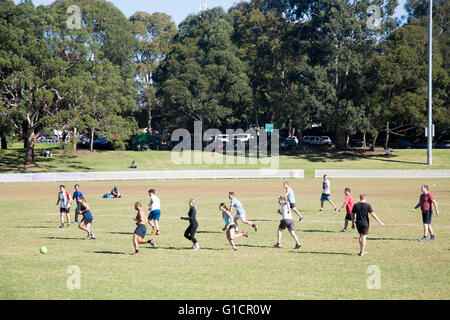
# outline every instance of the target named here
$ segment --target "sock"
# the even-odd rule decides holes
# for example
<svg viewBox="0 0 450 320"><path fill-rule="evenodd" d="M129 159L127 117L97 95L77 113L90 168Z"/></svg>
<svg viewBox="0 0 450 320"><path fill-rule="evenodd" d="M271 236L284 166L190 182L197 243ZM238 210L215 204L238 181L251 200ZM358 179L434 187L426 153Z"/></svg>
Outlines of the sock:
<svg viewBox="0 0 450 320"><path fill-rule="evenodd" d="M135 253L139 253L139 250L137 249L135 249Z"/></svg>

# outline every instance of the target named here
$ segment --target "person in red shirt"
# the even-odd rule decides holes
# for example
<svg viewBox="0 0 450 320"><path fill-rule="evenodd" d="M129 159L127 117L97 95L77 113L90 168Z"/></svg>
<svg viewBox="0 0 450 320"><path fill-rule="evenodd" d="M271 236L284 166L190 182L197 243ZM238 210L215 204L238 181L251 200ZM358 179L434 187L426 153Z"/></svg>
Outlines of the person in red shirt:
<svg viewBox="0 0 450 320"><path fill-rule="evenodd" d="M428 231L430 234L430 240L435 240L435 236L433 230L431 226L432 215L433 213L432 208L433 203L436 211L436 215L439 216L439 212L437 203L433 195L429 191L428 185L422 185L421 190L422 194L420 196L419 203L414 207L413 212L419 207L421 207L422 213L422 217L424 228L424 236L418 241L427 241L427 237Z"/></svg>
<svg viewBox="0 0 450 320"><path fill-rule="evenodd" d="M345 233L348 226L348 222L352 220L352 210L355 203L351 194L351 189L349 188L345 188L344 192L346 197L345 198L343 204L337 211L341 211L344 207L346 208L346 212L344 228L340 231Z"/></svg>

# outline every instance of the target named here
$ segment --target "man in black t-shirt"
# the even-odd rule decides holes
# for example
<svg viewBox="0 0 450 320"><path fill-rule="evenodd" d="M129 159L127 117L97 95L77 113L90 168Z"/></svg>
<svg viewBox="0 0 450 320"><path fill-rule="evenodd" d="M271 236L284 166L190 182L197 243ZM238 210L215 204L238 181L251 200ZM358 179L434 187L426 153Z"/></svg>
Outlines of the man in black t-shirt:
<svg viewBox="0 0 450 320"><path fill-rule="evenodd" d="M359 239L360 247L360 252L358 255L362 256L367 253L364 251L366 244L366 237L368 233L369 229L369 212L375 220L382 226L384 226L384 224L375 214L372 209L371 205L366 202L367 198L367 194L360 194L360 202L354 205L352 211L352 229L355 229L355 225L360 235Z"/></svg>

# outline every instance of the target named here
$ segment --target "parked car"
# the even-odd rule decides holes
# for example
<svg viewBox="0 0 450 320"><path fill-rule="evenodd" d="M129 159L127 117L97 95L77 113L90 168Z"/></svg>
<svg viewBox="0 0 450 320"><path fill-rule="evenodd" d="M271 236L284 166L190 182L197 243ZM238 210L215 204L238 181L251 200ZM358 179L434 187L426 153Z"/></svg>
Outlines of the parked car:
<svg viewBox="0 0 450 320"><path fill-rule="evenodd" d="M411 149L413 145L412 143L406 140L397 140L393 145L394 148L403 149Z"/></svg>
<svg viewBox="0 0 450 320"><path fill-rule="evenodd" d="M322 139L324 144L330 146L332 145L332 143L331 139L327 136L321 136Z"/></svg>
<svg viewBox="0 0 450 320"><path fill-rule="evenodd" d="M419 142L416 144L416 148L421 149L427 149L428 143L427 145L427 141L421 141L423 142Z"/></svg>
<svg viewBox="0 0 450 320"><path fill-rule="evenodd" d="M111 142L107 141L107 139L106 138L102 136L98 136L95 140L94 138L93 145L94 149L100 149L104 150L107 149L111 149L112 147L112 146Z"/></svg>
<svg viewBox="0 0 450 320"><path fill-rule="evenodd" d="M161 147L162 143L162 139L158 136L150 136L149 139L149 143L148 147L153 150L159 149Z"/></svg>
<svg viewBox="0 0 450 320"><path fill-rule="evenodd" d="M281 139L280 140L279 145L281 149L286 150L293 150L298 148L298 143L291 137L287 137L289 138Z"/></svg>
<svg viewBox="0 0 450 320"><path fill-rule="evenodd" d="M318 136L304 136L303 138L303 142L308 145L323 145L325 144L322 138Z"/></svg>
<svg viewBox="0 0 450 320"><path fill-rule="evenodd" d="M444 140L444 141L437 143L436 142L435 148L438 149L450 149L450 140Z"/></svg>
<svg viewBox="0 0 450 320"><path fill-rule="evenodd" d="M362 139L350 139L349 144L348 143L349 147L351 147L362 148L364 143ZM367 142L366 143L366 148L371 148L372 146L372 144Z"/></svg>

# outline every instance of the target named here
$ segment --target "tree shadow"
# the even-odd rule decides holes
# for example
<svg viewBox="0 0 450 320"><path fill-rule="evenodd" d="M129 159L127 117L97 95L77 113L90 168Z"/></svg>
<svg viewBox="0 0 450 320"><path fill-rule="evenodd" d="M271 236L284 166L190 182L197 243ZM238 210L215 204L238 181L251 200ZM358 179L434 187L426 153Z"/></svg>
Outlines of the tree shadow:
<svg viewBox="0 0 450 320"><path fill-rule="evenodd" d="M92 253L103 254L118 255L126 255L127 253L122 252L106 251L95 251Z"/></svg>
<svg viewBox="0 0 450 320"><path fill-rule="evenodd" d="M257 245L241 244L237 244L238 247L244 247L259 248L274 248L271 246Z"/></svg>
<svg viewBox="0 0 450 320"><path fill-rule="evenodd" d="M55 229L58 227L50 226L17 226L14 228L27 229L39 229L44 228L51 229Z"/></svg>
<svg viewBox="0 0 450 320"><path fill-rule="evenodd" d="M82 240L85 238L81 238L65 237L42 237L44 238L52 240Z"/></svg>
<svg viewBox="0 0 450 320"><path fill-rule="evenodd" d="M322 230L297 230L300 232L318 233L337 233L336 231Z"/></svg>
<svg viewBox="0 0 450 320"><path fill-rule="evenodd" d="M146 247L146 248L155 250L159 249L168 250L174 250L179 251L181 250L196 251L190 247L171 247L173 246L165 247L161 247L155 246L157 247ZM220 251L225 250L222 248L214 248L204 247L200 247L199 251L205 250Z"/></svg>
<svg viewBox="0 0 450 320"><path fill-rule="evenodd" d="M301 251L301 248L300 251L294 251L290 250L289 252L292 252L302 254L314 254L331 255L342 255L353 256L354 254L347 253L341 252L327 252L309 251Z"/></svg>

